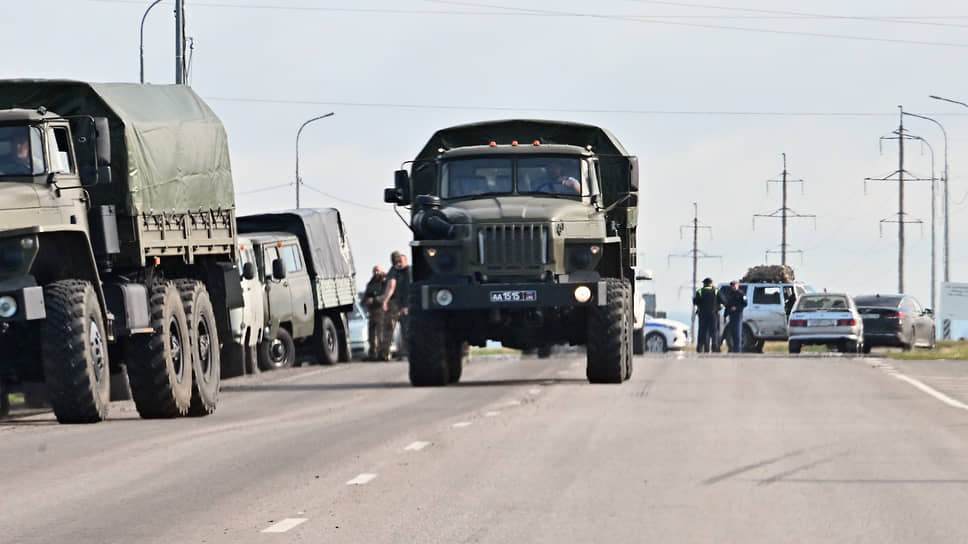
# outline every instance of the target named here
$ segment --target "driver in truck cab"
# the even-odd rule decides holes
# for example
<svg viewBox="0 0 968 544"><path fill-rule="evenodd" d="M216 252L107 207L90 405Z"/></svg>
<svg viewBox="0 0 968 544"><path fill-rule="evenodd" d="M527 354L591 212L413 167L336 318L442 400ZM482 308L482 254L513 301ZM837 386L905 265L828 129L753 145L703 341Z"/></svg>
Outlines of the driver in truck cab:
<svg viewBox="0 0 968 544"><path fill-rule="evenodd" d="M27 137L27 131L20 127L0 128L0 154L0 175L31 175L30 147Z"/></svg>
<svg viewBox="0 0 968 544"><path fill-rule="evenodd" d="M565 172L565 169L559 160L550 160L545 168L546 177L538 181L535 186L534 192L542 193L561 194L580 194L581 190L581 185L577 178Z"/></svg>

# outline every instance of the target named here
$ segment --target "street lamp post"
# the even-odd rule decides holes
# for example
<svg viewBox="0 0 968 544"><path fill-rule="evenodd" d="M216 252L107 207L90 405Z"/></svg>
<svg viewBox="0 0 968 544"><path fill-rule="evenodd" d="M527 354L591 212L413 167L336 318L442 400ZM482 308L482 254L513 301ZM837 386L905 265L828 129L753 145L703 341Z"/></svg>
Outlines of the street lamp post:
<svg viewBox="0 0 968 544"><path fill-rule="evenodd" d="M145 11L141 21L140 32L140 40L139 44L140 56L140 83L144 84L144 33L144 26L147 15L153 7L163 0L154 0Z"/></svg>
<svg viewBox="0 0 968 544"><path fill-rule="evenodd" d="M936 301L936 202L935 179L935 157L932 145L926 139L919 136L911 136L915 139L920 141L927 146L930 152L931 160L931 259L931 267L930 276L931 286L930 290L931 306L933 310L937 310ZM922 117L916 114L909 114L915 117Z"/></svg>
<svg viewBox="0 0 968 544"><path fill-rule="evenodd" d="M335 112L331 112L326 114L309 119L303 123L297 131L296 144L296 208L300 209L300 191L301 179L299 171L299 138L304 128L309 124L315 121L332 116Z"/></svg>
<svg viewBox="0 0 968 544"><path fill-rule="evenodd" d="M950 247L949 224L949 180L950 176L948 164L948 156L947 135L943 126L937 121L933 119L929 119L941 128L944 138L945 145L944 158L943 201L944 231L944 249L943 254L944 282L950 282L950 255L949 251ZM957 104L968 108L968 104L961 102L952 100L934 95L930 95L930 98Z"/></svg>

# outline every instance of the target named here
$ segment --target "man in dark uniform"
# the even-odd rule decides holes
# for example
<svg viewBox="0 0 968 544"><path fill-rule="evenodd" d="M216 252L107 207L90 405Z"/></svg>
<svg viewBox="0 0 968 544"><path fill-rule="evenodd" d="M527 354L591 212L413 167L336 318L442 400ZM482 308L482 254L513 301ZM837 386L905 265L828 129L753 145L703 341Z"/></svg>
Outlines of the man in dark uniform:
<svg viewBox="0 0 968 544"><path fill-rule="evenodd" d="M392 340L392 332L398 319L401 327L401 337L397 352L397 358L404 358L408 352L406 341L408 336L409 324L409 290L412 279L411 270L405 255L395 250L391 256L393 267L387 275L387 285L383 300L383 308L386 313L384 332L389 331L389 336ZM386 349L389 356L389 344Z"/></svg>
<svg viewBox="0 0 968 544"><path fill-rule="evenodd" d="M707 277L703 281L703 286L696 292L693 301L697 309L699 324L697 336L697 352L702 353L711 351L720 352L719 318L720 303L717 290L713 285L713 280Z"/></svg>
<svg viewBox="0 0 968 544"><path fill-rule="evenodd" d="M372 277L367 284L364 293L363 304L368 311L368 333L369 349L366 360L377 360L377 356L381 351L382 334L384 315L381 297L385 289L386 281L386 275L381 266L377 265L373 267Z"/></svg>
<svg viewBox="0 0 968 544"><path fill-rule="evenodd" d="M729 340L730 352L742 352L742 320L743 310L747 305L747 300L745 294L740 290L738 282L734 280L730 284L728 288L722 290L719 295L722 304L724 308L724 315L727 321L726 325L727 329L726 333Z"/></svg>

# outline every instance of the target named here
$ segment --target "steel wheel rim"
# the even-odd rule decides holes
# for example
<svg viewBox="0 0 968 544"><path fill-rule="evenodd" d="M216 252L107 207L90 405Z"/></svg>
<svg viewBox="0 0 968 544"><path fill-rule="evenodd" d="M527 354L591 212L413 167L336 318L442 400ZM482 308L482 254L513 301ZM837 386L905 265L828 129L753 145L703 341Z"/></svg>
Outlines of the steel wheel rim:
<svg viewBox="0 0 968 544"><path fill-rule="evenodd" d="M174 373L179 384L183 380L185 372L183 343L177 321L174 317L170 320L169 327L169 347Z"/></svg>
<svg viewBox="0 0 968 544"><path fill-rule="evenodd" d="M104 352L105 348L102 334L96 320L91 319L89 326L89 338L94 378L97 383L101 383L104 379L105 363L105 356Z"/></svg>
<svg viewBox="0 0 968 544"><path fill-rule="evenodd" d="M207 376L210 370L211 364L211 351L212 345L210 332L208 328L207 323L204 319L200 319L198 325L197 332L199 347L199 364L202 375Z"/></svg>

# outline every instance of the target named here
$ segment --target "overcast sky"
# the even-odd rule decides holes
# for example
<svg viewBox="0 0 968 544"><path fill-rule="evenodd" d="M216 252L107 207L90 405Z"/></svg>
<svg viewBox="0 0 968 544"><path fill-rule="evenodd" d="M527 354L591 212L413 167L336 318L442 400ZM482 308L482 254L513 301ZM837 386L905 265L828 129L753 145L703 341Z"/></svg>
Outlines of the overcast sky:
<svg viewBox="0 0 968 544"><path fill-rule="evenodd" d="M780 185L765 182L779 177L785 152L791 177L805 183L790 186L789 208L817 219L789 221L789 245L805 252L788 257L799 278L819 288L857 293L897 291L897 225L878 222L897 219L898 184L864 182L864 177L884 177L897 169L897 142L878 142L898 127L898 107L937 118L949 132L951 281L968 281L968 214L968 109L930 99L930 93L968 102L968 77L963 68L968 51L968 6L955 1L789 1L695 0L691 2L616 0L592 2L368 0L186 0L188 34L194 42L190 83L222 119L228 129L240 214L294 208L295 135L302 121L333 110L336 115L308 126L300 141L300 168L304 182L303 206L338 206L347 221L362 285L372 263L388 264L390 250L406 247L409 232L382 201L382 188L392 184L392 172L416 153L436 129L465 122L514 117L558 119L595 124L610 129L642 163L639 262L654 271L659 307L682 319L689 310L690 260L668 257L691 250L691 237L679 235L698 202L700 221L713 229L700 237L700 250L723 258L701 261L699 274L723 281L740 276L780 245L780 220L752 218L780 208ZM0 43L4 52L0 77L68 78L95 81L137 81L139 24L149 1L103 0L1 0ZM930 182L905 184L907 218L925 222L907 226L905 288L930 306ZM148 16L145 27L145 73L150 83L171 83L174 76L173 0L164 0ZM944 147L939 128L929 122L907 117L904 127L934 145L938 178L943 168ZM912 142L906 147L907 169L923 178L932 177L929 149ZM938 215L938 280L942 278L940 210Z"/></svg>

